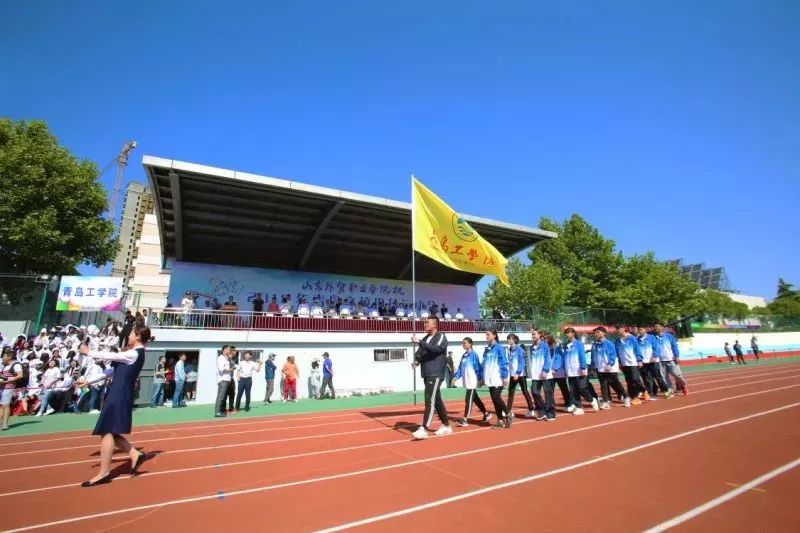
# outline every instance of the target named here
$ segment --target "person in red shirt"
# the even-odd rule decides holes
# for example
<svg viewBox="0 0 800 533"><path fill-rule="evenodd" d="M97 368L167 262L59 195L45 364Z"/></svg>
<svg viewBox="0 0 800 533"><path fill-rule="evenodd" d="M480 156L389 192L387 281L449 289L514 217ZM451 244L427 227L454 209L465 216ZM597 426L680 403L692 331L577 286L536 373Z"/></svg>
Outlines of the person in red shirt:
<svg viewBox="0 0 800 533"><path fill-rule="evenodd" d="M297 366L295 363L295 357L290 355L282 369L282 373L284 381L283 400L284 403L290 399L295 402L297 401L297 380L299 377L299 371Z"/></svg>

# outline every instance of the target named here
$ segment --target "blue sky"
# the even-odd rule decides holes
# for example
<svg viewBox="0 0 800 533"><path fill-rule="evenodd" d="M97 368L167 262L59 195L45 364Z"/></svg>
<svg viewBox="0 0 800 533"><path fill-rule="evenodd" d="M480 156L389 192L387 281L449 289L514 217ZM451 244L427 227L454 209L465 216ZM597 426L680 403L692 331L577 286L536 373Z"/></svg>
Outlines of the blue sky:
<svg viewBox="0 0 800 533"><path fill-rule="evenodd" d="M735 287L745 293L772 296L779 275L799 284L800 118L800 3L791 1L559 2L204 2L197 0L141 3L70 1L44 3L14 2L0 7L0 116L44 119L69 149L105 167L128 138L140 143L125 177L142 180L142 153L259 173L408 201L411 171L459 211L534 226L541 215L562 219L577 211L630 254L652 250L660 257L725 266Z"/></svg>

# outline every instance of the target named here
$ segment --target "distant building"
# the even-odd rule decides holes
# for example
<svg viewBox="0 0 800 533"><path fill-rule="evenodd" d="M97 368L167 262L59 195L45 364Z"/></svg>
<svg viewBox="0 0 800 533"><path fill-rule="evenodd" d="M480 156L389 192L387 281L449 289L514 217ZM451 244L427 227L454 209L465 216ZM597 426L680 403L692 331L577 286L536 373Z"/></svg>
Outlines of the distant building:
<svg viewBox="0 0 800 533"><path fill-rule="evenodd" d="M166 306L171 275L162 269L163 262L159 232L155 214L149 213L144 216L140 236L134 244L134 257L130 271L131 275L130 281L127 287L127 309L138 310L145 308L162 308Z"/></svg>
<svg viewBox="0 0 800 533"><path fill-rule="evenodd" d="M133 263L136 258L136 252L135 245L142 233L145 215L153 212L154 203L152 194L146 186L140 183L132 182L127 185L123 206L118 235L119 241L119 249L113 263L111 276L123 278L123 286L127 286L133 274L132 269Z"/></svg>
<svg viewBox="0 0 800 533"><path fill-rule="evenodd" d="M748 306L749 309L752 309L756 307L766 307L767 303L766 299L764 297L747 295L735 293L729 293L730 297L733 301L743 303Z"/></svg>
<svg viewBox="0 0 800 533"><path fill-rule="evenodd" d="M717 267L707 268L704 263L691 264L687 265L680 259L667 261L665 263L677 265L682 274L696 283L703 289L712 289L727 292L735 292L731 286L724 267Z"/></svg>

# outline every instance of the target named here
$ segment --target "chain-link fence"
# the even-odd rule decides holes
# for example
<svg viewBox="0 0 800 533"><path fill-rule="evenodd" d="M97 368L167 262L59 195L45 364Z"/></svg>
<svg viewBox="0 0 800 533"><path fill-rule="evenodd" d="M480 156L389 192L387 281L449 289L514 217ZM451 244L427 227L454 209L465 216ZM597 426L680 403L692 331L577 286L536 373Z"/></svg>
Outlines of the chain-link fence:
<svg viewBox="0 0 800 533"><path fill-rule="evenodd" d="M32 334L36 328L49 324L56 324L59 320L59 313L55 310L57 297L56 287L52 277L19 275L13 274L0 274L0 322L20 324L19 330L12 333L27 334Z"/></svg>

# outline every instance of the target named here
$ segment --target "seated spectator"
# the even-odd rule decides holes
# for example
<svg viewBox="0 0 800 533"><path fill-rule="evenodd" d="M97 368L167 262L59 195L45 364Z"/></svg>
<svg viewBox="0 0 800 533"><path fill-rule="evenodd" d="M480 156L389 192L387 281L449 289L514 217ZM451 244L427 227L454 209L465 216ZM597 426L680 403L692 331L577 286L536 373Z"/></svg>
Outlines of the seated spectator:
<svg viewBox="0 0 800 533"><path fill-rule="evenodd" d="M321 304L318 303L320 302L315 301L312 305L310 314L314 317L322 317L323 315L323 308Z"/></svg>
<svg viewBox="0 0 800 533"><path fill-rule="evenodd" d="M401 306L397 306L395 310L395 316L399 318L404 318L406 314L406 313L405 309Z"/></svg>
<svg viewBox="0 0 800 533"><path fill-rule="evenodd" d="M455 316L456 320L462 320L464 319L464 315L462 313L460 308L457 308L457 312Z"/></svg>
<svg viewBox="0 0 800 533"><path fill-rule="evenodd" d="M305 299L303 299L298 307L298 311L297 312L298 316L302 316L306 317L310 315L310 308Z"/></svg>
<svg viewBox="0 0 800 533"><path fill-rule="evenodd" d="M351 308L350 304L345 302L340 307L340 313L342 317L351 317L352 311L351 313Z"/></svg>

